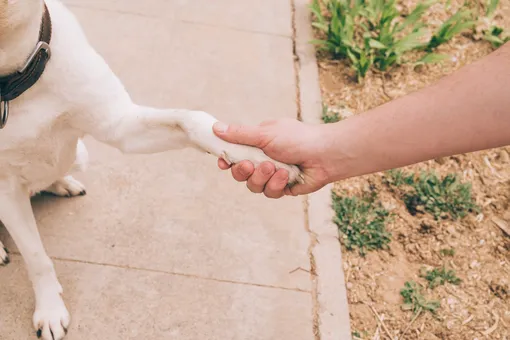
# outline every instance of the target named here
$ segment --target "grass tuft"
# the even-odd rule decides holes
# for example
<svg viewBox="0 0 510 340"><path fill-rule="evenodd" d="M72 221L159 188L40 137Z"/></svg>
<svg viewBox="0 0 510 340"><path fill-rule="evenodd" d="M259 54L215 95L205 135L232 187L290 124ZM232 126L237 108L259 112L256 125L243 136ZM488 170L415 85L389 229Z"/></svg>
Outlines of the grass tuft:
<svg viewBox="0 0 510 340"><path fill-rule="evenodd" d="M474 202L472 196L471 183L462 183L456 174L449 174L442 178L438 177L434 172L424 172L414 179L411 185L411 191L404 196L404 201L409 212L414 215L420 212L427 212L433 215L435 219L450 217L455 220L466 216L469 212L478 211L478 207Z"/></svg>
<svg viewBox="0 0 510 340"><path fill-rule="evenodd" d="M429 288L433 289L437 287L446 283L450 283L455 285L459 285L462 281L461 279L456 276L455 271L451 270L448 270L444 267L440 268L436 268L432 270L426 272L424 276L429 283Z"/></svg>
<svg viewBox="0 0 510 340"><path fill-rule="evenodd" d="M357 248L361 256L365 256L368 251L382 249L386 249L391 240L391 235L386 229L386 223L390 213L379 204L373 200L363 200L356 197L349 198L347 197L341 197L333 193L333 206L335 213L334 221L338 227L343 242L346 248L351 251Z"/></svg>
<svg viewBox="0 0 510 340"><path fill-rule="evenodd" d="M436 313L440 306L440 301L428 300L423 294L422 287L414 281L408 281L403 288L400 293L404 300L404 304L402 307L403 310L412 310L416 314L422 311L428 311L434 314Z"/></svg>

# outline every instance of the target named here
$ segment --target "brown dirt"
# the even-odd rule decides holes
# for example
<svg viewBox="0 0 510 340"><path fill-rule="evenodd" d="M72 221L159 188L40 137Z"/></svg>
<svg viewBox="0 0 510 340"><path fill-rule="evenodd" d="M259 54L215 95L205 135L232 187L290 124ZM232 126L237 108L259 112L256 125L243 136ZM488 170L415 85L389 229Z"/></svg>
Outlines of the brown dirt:
<svg viewBox="0 0 510 340"><path fill-rule="evenodd" d="M344 195L360 195L375 191L385 207L393 213L394 217L387 227L393 236L389 251L370 252L365 258L343 249L344 267L349 300L352 329L360 334L362 339L390 339L387 333L391 333L393 339L459 340L472 339L510 339L510 235L506 235L504 229L510 225L510 148L503 148L465 155L461 155L411 166L404 170L416 172L425 169L434 169L438 174L459 173L464 180L472 183L474 198L483 211L478 215L473 214L459 221L435 221L426 215L411 216L396 191L384 183L385 174L381 173L336 183L335 190ZM492 50L489 44L466 35L457 37L438 51L452 56L452 60L440 65L426 66L416 70L409 66L397 68L385 74L372 73L367 76L364 85L355 84L351 70L342 62L329 60L319 52L319 66L324 102L334 108L344 107L355 113L360 113L430 84L447 74L488 54ZM463 281L460 285L447 285L425 290L427 296L442 303L436 318L429 313L421 313L411 324L405 336L400 336L413 320L413 312L401 310L402 300L400 291L406 281L414 280L426 286L426 281L419 276L422 267L438 267L443 265L452 268ZM510 29L510 0L503 0L498 18L503 27ZM444 0L441 5L435 6L430 18L431 22L441 22L457 8L454 0L450 13L444 13ZM454 257L441 256L440 249L455 248ZM415 0L401 2L402 7L414 7ZM377 319L376 312L383 320L384 325Z"/></svg>

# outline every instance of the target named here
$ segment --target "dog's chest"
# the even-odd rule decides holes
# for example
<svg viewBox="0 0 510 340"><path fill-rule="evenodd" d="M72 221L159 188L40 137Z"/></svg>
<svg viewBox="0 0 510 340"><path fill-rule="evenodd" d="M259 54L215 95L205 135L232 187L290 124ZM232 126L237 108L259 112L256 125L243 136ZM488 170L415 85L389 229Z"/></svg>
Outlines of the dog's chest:
<svg viewBox="0 0 510 340"><path fill-rule="evenodd" d="M44 117L44 112L31 110L13 110L11 116L5 129L0 130L0 177L14 177L20 180L32 190L41 190L50 185L57 179L65 174L73 164L76 153L76 146L80 133L70 127L67 123L64 115L49 114Z"/></svg>

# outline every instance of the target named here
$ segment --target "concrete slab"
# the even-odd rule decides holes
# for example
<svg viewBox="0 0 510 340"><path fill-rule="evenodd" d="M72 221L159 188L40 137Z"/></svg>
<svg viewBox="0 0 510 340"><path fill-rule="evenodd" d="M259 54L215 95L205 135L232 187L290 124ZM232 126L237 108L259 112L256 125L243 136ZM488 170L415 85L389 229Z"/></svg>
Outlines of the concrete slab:
<svg viewBox="0 0 510 340"><path fill-rule="evenodd" d="M136 0L63 0L65 4L83 8L98 9L138 15L180 20L180 21L262 33L285 36L290 38L292 34L291 25L291 5L289 0L266 0L250 1L228 0L149 0L140 1Z"/></svg>
<svg viewBox="0 0 510 340"><path fill-rule="evenodd" d="M291 37L292 33L291 18L291 5L289 0L264 0L250 1L228 0L182 0L183 5L178 17L180 20L213 25L269 34L279 35Z"/></svg>
<svg viewBox="0 0 510 340"><path fill-rule="evenodd" d="M80 177L87 186L88 196L74 199L39 199L33 203L44 243L50 256L61 258L185 273L219 279L310 290L309 274L304 271L291 272L297 268L309 268L307 249L309 239L304 227L304 214L300 198L274 202L248 193L244 186L233 181L229 174L218 171L215 158L189 150L149 156L124 156L112 149L87 140L91 159L90 169ZM74 8L92 43L112 66L135 99L142 103L164 107L192 107L204 109L228 121L256 122L269 117L291 117L295 114L294 91L290 44L283 38L222 29L172 23L156 18L140 17L127 14ZM8 241L5 246L14 250L14 245Z"/></svg>
<svg viewBox="0 0 510 340"><path fill-rule="evenodd" d="M56 261L56 269L65 288L65 298L73 319L66 340L106 339L111 340L147 339L156 340L194 340L198 339L219 340L268 340L279 339L308 340L313 339L310 317L311 303L310 294L285 290L215 282L209 280L136 270ZM0 330L0 340L36 339L30 322L33 305L31 288L26 276L21 258L15 255L10 266L1 269L0 280Z"/></svg>

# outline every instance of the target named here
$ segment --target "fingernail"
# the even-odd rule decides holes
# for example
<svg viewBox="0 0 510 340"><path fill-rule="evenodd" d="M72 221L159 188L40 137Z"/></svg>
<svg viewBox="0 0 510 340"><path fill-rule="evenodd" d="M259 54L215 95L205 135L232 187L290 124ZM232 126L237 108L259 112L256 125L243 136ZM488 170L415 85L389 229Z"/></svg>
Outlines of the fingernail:
<svg viewBox="0 0 510 340"><path fill-rule="evenodd" d="M251 170L247 164L242 164L239 169L240 174L243 176L249 176L251 174Z"/></svg>
<svg viewBox="0 0 510 340"><path fill-rule="evenodd" d="M214 124L214 130L219 133L223 133L227 132L228 129L228 125L221 122L218 122Z"/></svg>

